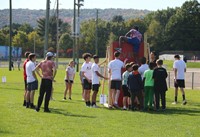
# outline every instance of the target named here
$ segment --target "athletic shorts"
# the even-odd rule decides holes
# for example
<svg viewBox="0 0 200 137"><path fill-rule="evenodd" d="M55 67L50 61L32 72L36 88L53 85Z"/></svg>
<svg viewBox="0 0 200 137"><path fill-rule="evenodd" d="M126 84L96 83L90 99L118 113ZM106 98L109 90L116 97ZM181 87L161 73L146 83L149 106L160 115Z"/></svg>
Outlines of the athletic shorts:
<svg viewBox="0 0 200 137"><path fill-rule="evenodd" d="M27 90L30 91L37 90L38 88L38 81L34 81L30 83L27 83L28 87L27 85Z"/></svg>
<svg viewBox="0 0 200 137"><path fill-rule="evenodd" d="M140 46L140 42L138 38L135 37L135 38L128 37L127 40L128 38L128 43L132 45L133 47L133 51L134 53L138 53L139 51Z"/></svg>
<svg viewBox="0 0 200 137"><path fill-rule="evenodd" d="M127 85L122 85L122 88L124 97L130 97L131 96L128 90L128 89Z"/></svg>
<svg viewBox="0 0 200 137"><path fill-rule="evenodd" d="M98 92L99 90L100 85L98 84L93 84L92 86L92 90Z"/></svg>
<svg viewBox="0 0 200 137"><path fill-rule="evenodd" d="M65 80L66 83L68 83L68 82L72 84L73 84L73 80L67 81L69 80Z"/></svg>
<svg viewBox="0 0 200 137"><path fill-rule="evenodd" d="M174 87L176 88L180 87L181 88L185 88L185 80L176 80L176 82L174 82Z"/></svg>
<svg viewBox="0 0 200 137"><path fill-rule="evenodd" d="M89 83L85 78L84 81L83 86L85 90L91 90L92 86L92 83Z"/></svg>
<svg viewBox="0 0 200 137"><path fill-rule="evenodd" d="M25 91L26 89L27 91L27 80L24 80Z"/></svg>
<svg viewBox="0 0 200 137"><path fill-rule="evenodd" d="M111 89L120 90L121 88L121 81L119 80L111 80Z"/></svg>

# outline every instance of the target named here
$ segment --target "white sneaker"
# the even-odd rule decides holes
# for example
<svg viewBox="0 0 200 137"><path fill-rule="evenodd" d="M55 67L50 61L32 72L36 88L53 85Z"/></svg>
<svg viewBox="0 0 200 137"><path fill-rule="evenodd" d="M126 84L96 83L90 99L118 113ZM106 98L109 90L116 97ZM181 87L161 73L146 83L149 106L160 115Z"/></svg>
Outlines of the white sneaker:
<svg viewBox="0 0 200 137"><path fill-rule="evenodd" d="M94 104L92 107L94 108L98 108L98 106Z"/></svg>
<svg viewBox="0 0 200 137"><path fill-rule="evenodd" d="M178 103L176 101L172 103L172 105L176 105Z"/></svg>
<svg viewBox="0 0 200 137"><path fill-rule="evenodd" d="M123 110L127 110L126 105L125 107L124 105Z"/></svg>
<svg viewBox="0 0 200 137"><path fill-rule="evenodd" d="M182 103L182 105L186 105L187 103L187 101L185 99Z"/></svg>

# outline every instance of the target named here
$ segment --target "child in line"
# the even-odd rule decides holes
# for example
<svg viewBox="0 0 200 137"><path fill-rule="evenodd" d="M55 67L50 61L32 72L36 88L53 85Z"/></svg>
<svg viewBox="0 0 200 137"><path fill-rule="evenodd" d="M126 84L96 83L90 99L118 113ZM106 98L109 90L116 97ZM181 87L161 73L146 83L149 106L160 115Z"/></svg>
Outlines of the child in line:
<svg viewBox="0 0 200 137"><path fill-rule="evenodd" d="M150 62L149 67L149 69L144 72L144 80L143 78L144 84L144 90L145 94L144 105L144 109L145 111L149 109L152 110L153 108L152 103L153 105L154 90L154 85L153 72L154 66L155 66L153 62Z"/></svg>
<svg viewBox="0 0 200 137"><path fill-rule="evenodd" d="M125 68L126 66L126 71L123 73L122 78L122 84L123 96L124 94L123 99L123 110L125 110L127 109L126 106L128 102L128 106L130 110L131 108L130 93L128 90L128 87L127 83L129 74L132 70L132 66L130 64L126 64Z"/></svg>
<svg viewBox="0 0 200 137"><path fill-rule="evenodd" d="M138 71L139 66L136 64L134 64L133 67L133 72L129 74L127 83L128 85L129 91L130 89L131 99L131 109L134 110L135 110L136 105L135 107L134 102L134 101L136 97L137 97L140 104L139 107L140 110L143 109L142 94L143 84L141 76Z"/></svg>
<svg viewBox="0 0 200 137"><path fill-rule="evenodd" d="M84 79L83 84L84 82L84 96L85 102L87 107L90 107L91 104L90 99L90 94L92 86L92 63L90 62L92 55L89 53L85 53L84 52L83 57L85 61L82 66L81 69L82 75Z"/></svg>
<svg viewBox="0 0 200 137"><path fill-rule="evenodd" d="M160 59L156 61L157 65L157 68L155 68L153 73L154 85L155 92L156 104L156 110L158 111L160 108L160 99L161 97L162 110L164 111L166 108L166 91L168 90L167 86L166 79L168 75L166 69L162 67L163 63L163 60L160 60Z"/></svg>
<svg viewBox="0 0 200 137"><path fill-rule="evenodd" d="M64 96L63 100L66 100L67 91L69 90L69 100L73 99L71 97L72 89L72 85L74 82L75 72L74 65L74 61L70 61L68 67L66 68L66 72L65 81L66 87L64 92Z"/></svg>
<svg viewBox="0 0 200 137"><path fill-rule="evenodd" d="M93 92L92 97L92 105L90 105L94 108L95 108L97 107L96 102L96 98L99 90L100 84L100 82L99 77L103 78L107 80L107 79L109 79L104 76L100 74L100 69L98 64L99 62L99 56L95 55L93 56L94 62L92 65L92 69L91 67L92 71L92 88Z"/></svg>

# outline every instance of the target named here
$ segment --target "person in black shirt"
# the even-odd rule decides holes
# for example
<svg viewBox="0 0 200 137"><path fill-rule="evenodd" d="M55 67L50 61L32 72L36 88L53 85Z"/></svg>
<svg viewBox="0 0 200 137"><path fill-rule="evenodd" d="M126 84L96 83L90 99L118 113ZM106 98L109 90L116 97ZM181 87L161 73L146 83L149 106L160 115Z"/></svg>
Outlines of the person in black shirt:
<svg viewBox="0 0 200 137"><path fill-rule="evenodd" d="M166 69L162 67L163 63L163 60L160 60L160 59L156 61L157 65L157 68L155 68L153 73L154 85L155 94L156 102L156 110L159 110L160 106L160 99L161 97L162 110L165 110L166 108L166 91L168 90L167 86L166 79L168 75Z"/></svg>

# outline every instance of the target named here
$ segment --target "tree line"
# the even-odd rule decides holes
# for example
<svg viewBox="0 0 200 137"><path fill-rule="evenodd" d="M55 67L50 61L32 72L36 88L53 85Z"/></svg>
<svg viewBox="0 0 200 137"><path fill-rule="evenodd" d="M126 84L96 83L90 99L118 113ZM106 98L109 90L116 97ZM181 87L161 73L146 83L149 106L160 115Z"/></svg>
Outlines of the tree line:
<svg viewBox="0 0 200 137"><path fill-rule="evenodd" d="M138 26L142 34L147 33L148 39L148 43L150 43L151 49L159 52L169 50L184 50L182 51L200 50L200 5L197 0L187 1L180 7L174 8L168 8L165 10L159 10L148 14L143 18L136 18L127 20L126 21L122 15L113 16L111 20L107 21L99 18L98 23L98 41L99 57L105 57L106 47L114 41L118 40L120 35L124 35L134 26ZM13 45L16 46L22 47L24 53L26 50L33 51L33 45L35 41L37 55L43 55L44 36L45 24L45 18L41 18L37 20L37 27L33 28L30 24L13 24ZM79 49L80 55L84 52L91 52L93 55L95 52L95 43L96 19L90 19L81 23L81 35ZM63 57L72 57L72 52L73 40L71 36L71 25L67 23L60 19L59 21L60 27L59 39L60 51L60 55ZM48 50L54 51L55 53L56 47L56 17L52 16L50 19ZM9 26L5 26L0 29L0 45L9 45Z"/></svg>

